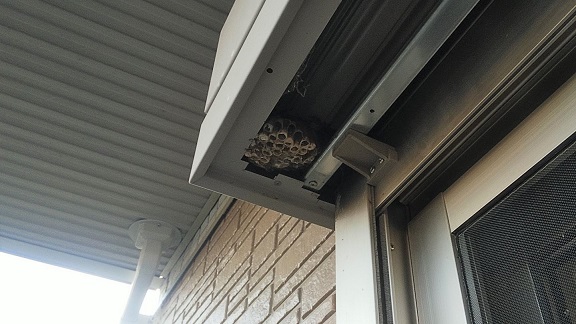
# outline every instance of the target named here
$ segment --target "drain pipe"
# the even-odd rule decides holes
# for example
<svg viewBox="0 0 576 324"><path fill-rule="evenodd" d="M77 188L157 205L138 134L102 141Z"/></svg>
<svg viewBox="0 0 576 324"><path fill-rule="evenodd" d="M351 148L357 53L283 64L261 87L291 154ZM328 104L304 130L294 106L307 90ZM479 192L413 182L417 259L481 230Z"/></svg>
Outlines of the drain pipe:
<svg viewBox="0 0 576 324"><path fill-rule="evenodd" d="M155 220L140 220L132 224L129 228L129 236L134 242L136 247L141 250L139 259L132 285L129 297L121 322L122 324L139 323L139 312L143 301L156 272L160 259L163 250L174 246L180 242L181 234L179 230L174 226L163 221Z"/></svg>

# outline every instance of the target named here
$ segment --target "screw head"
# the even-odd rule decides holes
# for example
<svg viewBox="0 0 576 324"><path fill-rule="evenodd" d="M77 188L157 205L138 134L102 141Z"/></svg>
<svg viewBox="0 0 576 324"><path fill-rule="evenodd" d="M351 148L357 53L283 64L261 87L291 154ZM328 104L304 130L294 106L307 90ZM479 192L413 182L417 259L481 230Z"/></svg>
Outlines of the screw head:
<svg viewBox="0 0 576 324"><path fill-rule="evenodd" d="M318 182L314 180L313 180L309 182L309 185L312 187L316 187L318 186Z"/></svg>

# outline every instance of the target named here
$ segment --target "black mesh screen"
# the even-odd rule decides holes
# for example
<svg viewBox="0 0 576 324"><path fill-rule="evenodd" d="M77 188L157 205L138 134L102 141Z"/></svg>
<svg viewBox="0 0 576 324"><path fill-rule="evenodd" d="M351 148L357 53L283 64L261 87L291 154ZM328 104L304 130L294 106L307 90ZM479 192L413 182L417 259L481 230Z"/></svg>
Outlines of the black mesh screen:
<svg viewBox="0 0 576 324"><path fill-rule="evenodd" d="M543 167L465 229L457 235L458 249L467 292L470 315L473 323L576 323L576 144L573 143Z"/></svg>

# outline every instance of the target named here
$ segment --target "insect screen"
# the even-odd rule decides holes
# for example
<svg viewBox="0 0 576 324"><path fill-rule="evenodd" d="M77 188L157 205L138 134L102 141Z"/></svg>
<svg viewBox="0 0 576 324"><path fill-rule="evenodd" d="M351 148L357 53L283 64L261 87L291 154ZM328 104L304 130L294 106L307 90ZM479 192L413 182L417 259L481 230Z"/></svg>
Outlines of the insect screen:
<svg viewBox="0 0 576 324"><path fill-rule="evenodd" d="M471 323L576 323L576 143L573 143L473 222L456 235L456 239L467 296Z"/></svg>

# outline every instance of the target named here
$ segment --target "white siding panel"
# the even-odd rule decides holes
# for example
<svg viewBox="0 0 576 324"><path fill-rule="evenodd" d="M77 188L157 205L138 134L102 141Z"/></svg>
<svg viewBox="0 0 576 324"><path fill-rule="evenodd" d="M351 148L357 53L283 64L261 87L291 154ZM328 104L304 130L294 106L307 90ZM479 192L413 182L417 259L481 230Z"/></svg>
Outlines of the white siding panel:
<svg viewBox="0 0 576 324"><path fill-rule="evenodd" d="M216 200L212 193L190 185L187 181L200 126L219 34L233 0L195 1L171 0L129 1L125 0L27 1L0 0L0 242L11 242L9 252L56 264L53 255L71 255L70 260L90 260L103 265L101 275L112 278L126 278L126 272L135 270L139 253L126 232L134 221L145 218L164 220L177 226L184 235L193 235ZM167 266L176 247L163 253L158 274ZM50 258L47 253L30 254L30 246L38 246L37 251L55 251ZM81 270L83 265L68 265ZM118 269L115 275L109 269Z"/></svg>

